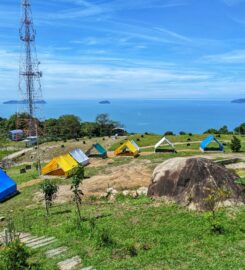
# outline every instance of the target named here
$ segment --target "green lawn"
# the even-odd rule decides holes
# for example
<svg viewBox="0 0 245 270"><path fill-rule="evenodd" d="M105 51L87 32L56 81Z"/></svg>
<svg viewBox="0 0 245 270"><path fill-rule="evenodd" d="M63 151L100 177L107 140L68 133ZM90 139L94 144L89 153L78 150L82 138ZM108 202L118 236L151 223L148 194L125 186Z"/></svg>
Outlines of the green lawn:
<svg viewBox="0 0 245 270"><path fill-rule="evenodd" d="M31 170L27 170L26 173L22 174L20 174L20 169L25 168L25 165L21 165L23 166L16 166L11 168L7 170L7 173L18 185L29 181L38 178L38 172L34 166L33 165Z"/></svg>
<svg viewBox="0 0 245 270"><path fill-rule="evenodd" d="M225 235L215 235L210 232L208 222L203 213L191 212L175 205L168 205L143 197L136 199L124 198L120 196L114 204L102 200L92 203L85 203L82 207L82 214L89 220L78 225L73 204L55 205L52 209L52 214L47 221L44 208L40 203L33 204L32 199L39 186L24 189L22 194L7 202L3 205L2 214L6 215L14 207L15 211L12 215L18 230L27 231L39 236L55 236L59 240L51 247L57 247L61 245L69 246L69 252L65 254L64 259L78 254L82 259L84 266L93 266L99 270L144 269L148 270L163 269L190 270L203 269L216 270L245 269L245 260L244 256L245 248L244 236L245 220L245 207L237 211L221 211L219 219L225 228ZM34 252L33 258L42 263L43 269L48 270L55 270L57 261L62 258L47 261L43 255L46 248ZM93 217L104 213L104 218L94 220Z"/></svg>

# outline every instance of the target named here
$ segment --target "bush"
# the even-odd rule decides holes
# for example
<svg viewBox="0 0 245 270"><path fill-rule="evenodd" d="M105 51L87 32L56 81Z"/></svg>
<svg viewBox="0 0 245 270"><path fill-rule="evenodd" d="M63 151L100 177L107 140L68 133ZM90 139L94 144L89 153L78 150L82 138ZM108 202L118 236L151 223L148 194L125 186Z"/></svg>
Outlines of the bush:
<svg viewBox="0 0 245 270"><path fill-rule="evenodd" d="M104 229L100 235L99 236L99 245L102 246L109 247L107 246L111 246L115 243L114 242L112 238L111 235L108 230Z"/></svg>
<svg viewBox="0 0 245 270"><path fill-rule="evenodd" d="M28 262L30 255L29 251L27 249L24 244L22 244L19 240L15 240L7 245L7 246L3 248L2 252L0 253L1 263L3 264L4 270L17 270L32 269Z"/></svg>
<svg viewBox="0 0 245 270"><path fill-rule="evenodd" d="M165 132L164 136L169 136L167 135L171 136L174 136L175 135L172 131L168 131L166 132Z"/></svg>
<svg viewBox="0 0 245 270"><path fill-rule="evenodd" d="M232 151L235 152L239 152L241 149L241 141L235 136L234 135L232 141L231 139L231 144L230 146Z"/></svg>
<svg viewBox="0 0 245 270"><path fill-rule="evenodd" d="M180 130L179 135L186 135L186 132L182 131L181 132Z"/></svg>

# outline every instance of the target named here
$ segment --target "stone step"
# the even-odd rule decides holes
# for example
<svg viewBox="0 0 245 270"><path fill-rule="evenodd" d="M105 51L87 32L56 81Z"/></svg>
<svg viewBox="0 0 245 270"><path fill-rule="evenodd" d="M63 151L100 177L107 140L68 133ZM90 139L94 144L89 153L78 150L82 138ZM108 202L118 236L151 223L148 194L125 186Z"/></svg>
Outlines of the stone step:
<svg viewBox="0 0 245 270"><path fill-rule="evenodd" d="M36 249L47 246L57 241L56 239L52 240L51 241L36 245L37 246L32 247L32 249Z"/></svg>
<svg viewBox="0 0 245 270"><path fill-rule="evenodd" d="M47 258L52 258L61 254L65 252L66 250L67 252L67 247L63 246L64 247L59 247L55 249L52 249L46 252L45 254Z"/></svg>
<svg viewBox="0 0 245 270"><path fill-rule="evenodd" d="M29 243L27 242L32 241L38 238L39 237L33 236L28 236L19 240L23 243Z"/></svg>
<svg viewBox="0 0 245 270"><path fill-rule="evenodd" d="M27 244L30 244L36 242L40 240L46 239L46 237L44 236L40 237L34 237L30 239L25 240L27 239L25 239L23 242Z"/></svg>
<svg viewBox="0 0 245 270"><path fill-rule="evenodd" d="M97 270L95 269L91 266L88 266L90 267L86 267L79 270Z"/></svg>
<svg viewBox="0 0 245 270"><path fill-rule="evenodd" d="M37 246L38 246L42 244L48 243L52 241L56 240L55 237L49 237L47 238L43 238L45 239L38 240L29 244L26 244L27 247L34 248Z"/></svg>
<svg viewBox="0 0 245 270"><path fill-rule="evenodd" d="M75 257L68 259L64 261L58 263L57 265L60 270L71 270L78 266L81 262L81 258L79 256L75 256Z"/></svg>
<svg viewBox="0 0 245 270"><path fill-rule="evenodd" d="M31 237L33 236L29 233L20 233L19 236L20 241L21 240L29 237Z"/></svg>

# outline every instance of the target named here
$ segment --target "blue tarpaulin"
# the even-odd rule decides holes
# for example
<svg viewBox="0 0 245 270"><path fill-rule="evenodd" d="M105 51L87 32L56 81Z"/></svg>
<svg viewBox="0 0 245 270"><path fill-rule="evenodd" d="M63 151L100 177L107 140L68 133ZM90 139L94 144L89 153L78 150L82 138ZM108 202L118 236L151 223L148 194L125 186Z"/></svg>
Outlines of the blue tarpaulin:
<svg viewBox="0 0 245 270"><path fill-rule="evenodd" d="M217 150L222 151L224 151L224 147L223 144L216 139L215 136L211 135L209 136L202 141L200 145L200 149L201 151L205 151L206 150L208 145L213 142L215 142L219 145L218 146Z"/></svg>
<svg viewBox="0 0 245 270"><path fill-rule="evenodd" d="M0 202L1 202L14 195L17 191L17 186L15 182L1 169L0 170Z"/></svg>

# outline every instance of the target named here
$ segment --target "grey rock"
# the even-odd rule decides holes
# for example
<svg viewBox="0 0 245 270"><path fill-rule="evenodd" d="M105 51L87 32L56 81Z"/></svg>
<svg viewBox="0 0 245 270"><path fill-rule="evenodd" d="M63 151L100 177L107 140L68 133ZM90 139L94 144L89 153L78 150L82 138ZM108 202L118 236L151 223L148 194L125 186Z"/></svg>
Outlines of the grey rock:
<svg viewBox="0 0 245 270"><path fill-rule="evenodd" d="M78 266L81 262L81 258L79 256L75 256L75 257L68 259L64 261L58 263L58 268L61 270L71 270Z"/></svg>
<svg viewBox="0 0 245 270"><path fill-rule="evenodd" d="M45 254L47 258L51 258L59 255L65 252L66 250L67 252L67 247L63 246L64 247L61 247L47 251Z"/></svg>
<svg viewBox="0 0 245 270"><path fill-rule="evenodd" d="M148 191L148 196L158 197L162 197L186 206L191 206L192 209L198 209L203 210L208 209L204 199L210 194L210 190L214 190L218 188L224 189L229 191L229 200L233 199L239 201L245 188L235 184L235 180L239 178L237 174L218 164L210 160L203 158L173 158L175 159L170 159L157 166L153 173L150 185Z"/></svg>

